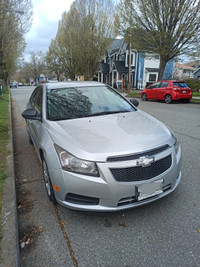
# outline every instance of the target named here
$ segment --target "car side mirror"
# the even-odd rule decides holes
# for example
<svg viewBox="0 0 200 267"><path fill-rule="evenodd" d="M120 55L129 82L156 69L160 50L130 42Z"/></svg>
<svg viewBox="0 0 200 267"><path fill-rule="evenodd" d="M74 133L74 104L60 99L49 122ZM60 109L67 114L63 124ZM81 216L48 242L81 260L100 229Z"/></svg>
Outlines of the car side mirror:
<svg viewBox="0 0 200 267"><path fill-rule="evenodd" d="M129 100L136 108L139 104L138 100L134 99L131 99Z"/></svg>
<svg viewBox="0 0 200 267"><path fill-rule="evenodd" d="M37 120L41 121L41 116L38 116L38 114L36 110L32 108L30 109L26 109L26 110L21 113L23 114L21 114L24 119Z"/></svg>

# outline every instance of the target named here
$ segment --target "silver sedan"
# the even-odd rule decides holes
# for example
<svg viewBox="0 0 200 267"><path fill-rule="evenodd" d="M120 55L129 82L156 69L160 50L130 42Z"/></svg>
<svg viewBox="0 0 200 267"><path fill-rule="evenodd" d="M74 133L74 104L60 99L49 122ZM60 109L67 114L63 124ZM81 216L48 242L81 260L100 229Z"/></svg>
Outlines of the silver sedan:
<svg viewBox="0 0 200 267"><path fill-rule="evenodd" d="M27 105L27 109L22 114L26 121L27 125L29 140L34 145L42 165L45 185L47 193L49 199L71 209L93 211L116 211L130 208L146 204L159 199L171 193L178 185L181 179L181 148L174 134L162 123L151 116L137 109L138 101L133 99L129 101L115 90L107 85L95 82L71 82L57 83L41 84L34 90Z"/></svg>

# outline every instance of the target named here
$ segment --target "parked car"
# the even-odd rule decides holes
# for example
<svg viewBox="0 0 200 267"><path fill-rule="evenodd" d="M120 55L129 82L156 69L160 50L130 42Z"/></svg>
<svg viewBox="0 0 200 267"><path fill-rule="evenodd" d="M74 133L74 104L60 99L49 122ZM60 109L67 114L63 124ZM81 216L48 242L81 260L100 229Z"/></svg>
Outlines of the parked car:
<svg viewBox="0 0 200 267"><path fill-rule="evenodd" d="M192 100L192 92L190 88L188 87L184 81L166 80L163 81L158 81L147 87L141 92L141 97L143 101L147 101L148 99L152 99L163 100L168 104L172 102L174 100L182 100L188 103L191 98Z"/></svg>
<svg viewBox="0 0 200 267"><path fill-rule="evenodd" d="M181 179L181 149L175 135L165 125L149 115L137 109L138 101L133 98L130 102L115 90L107 85L95 82L63 82L42 84L36 87L31 96L26 109L22 114L26 121L30 144L33 143L42 164L44 181L49 200L56 202L66 207L73 209L91 211L116 211L130 208L146 204L159 199L171 193L178 185Z"/></svg>
<svg viewBox="0 0 200 267"><path fill-rule="evenodd" d="M23 86L24 84L20 82L19 81L18 86Z"/></svg>
<svg viewBox="0 0 200 267"><path fill-rule="evenodd" d="M11 82L10 84L10 88L17 88L18 85L17 82Z"/></svg>

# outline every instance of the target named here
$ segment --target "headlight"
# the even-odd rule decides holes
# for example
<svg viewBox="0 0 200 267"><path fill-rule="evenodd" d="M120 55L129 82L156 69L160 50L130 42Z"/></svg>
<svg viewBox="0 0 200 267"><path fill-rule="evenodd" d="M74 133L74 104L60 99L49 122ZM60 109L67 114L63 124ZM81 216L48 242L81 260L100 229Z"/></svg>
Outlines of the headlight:
<svg viewBox="0 0 200 267"><path fill-rule="evenodd" d="M92 162L84 160L77 158L65 150L58 146L59 145L54 144L54 146L58 155L62 168L63 169L67 171L68 171L85 175L94 176L99 177L99 174L97 166L95 162Z"/></svg>

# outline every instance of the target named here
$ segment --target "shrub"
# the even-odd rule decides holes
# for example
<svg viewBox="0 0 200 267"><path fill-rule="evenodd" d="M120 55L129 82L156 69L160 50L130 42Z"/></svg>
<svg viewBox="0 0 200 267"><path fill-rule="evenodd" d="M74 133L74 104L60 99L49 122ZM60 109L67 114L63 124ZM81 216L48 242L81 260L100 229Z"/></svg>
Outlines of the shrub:
<svg viewBox="0 0 200 267"><path fill-rule="evenodd" d="M186 84L193 90L191 91L198 92L199 92L200 88L200 80L196 79L188 78L189 79L185 79Z"/></svg>

